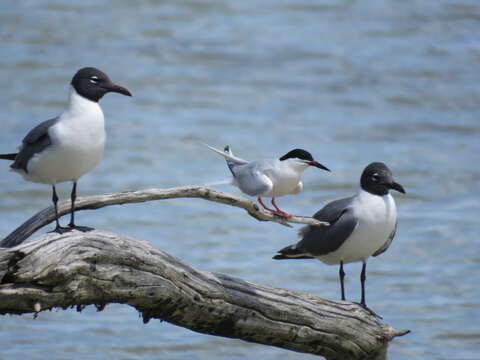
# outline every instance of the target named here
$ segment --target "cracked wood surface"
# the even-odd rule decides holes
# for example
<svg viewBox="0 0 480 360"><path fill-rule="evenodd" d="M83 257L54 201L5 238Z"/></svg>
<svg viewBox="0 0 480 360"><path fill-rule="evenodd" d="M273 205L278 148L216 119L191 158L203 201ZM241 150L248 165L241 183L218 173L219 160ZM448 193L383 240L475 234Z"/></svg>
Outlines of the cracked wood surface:
<svg viewBox="0 0 480 360"><path fill-rule="evenodd" d="M318 226L328 226L328 223L319 221L311 217L295 216L285 219L277 215L273 215L263 209L259 208L257 204L247 199L203 186L192 185L165 189L149 189L141 190L81 197L77 198L75 205L75 210L89 210L98 209L107 206L177 198L199 198L232 206L241 208L247 211L248 214L260 221L272 221L287 226L291 226L287 223L294 223ZM55 215L53 205L41 211L28 220L3 239L0 243L0 247L12 247L20 244L37 230L55 220ZM62 216L70 212L70 200L59 202L58 206L59 216Z"/></svg>
<svg viewBox="0 0 480 360"><path fill-rule="evenodd" d="M202 333L239 339L323 356L330 360L339 359L384 359L388 342L397 336L405 335L406 331L398 331L374 317L357 305L349 302L333 301L282 289L258 285L225 275L200 271L155 248L147 242L121 235L96 230L86 233L74 231L62 235L50 233L15 247L0 249L0 313L5 314L35 313L57 307L65 308L75 306L79 309L91 303L101 309L110 303L127 304L136 308L142 315L145 322L153 318L160 319Z"/></svg>

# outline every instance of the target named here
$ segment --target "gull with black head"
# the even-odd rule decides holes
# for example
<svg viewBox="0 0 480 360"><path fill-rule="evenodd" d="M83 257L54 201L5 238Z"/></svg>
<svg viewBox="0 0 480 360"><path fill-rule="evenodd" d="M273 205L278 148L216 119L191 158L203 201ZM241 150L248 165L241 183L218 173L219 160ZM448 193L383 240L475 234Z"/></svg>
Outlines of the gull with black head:
<svg viewBox="0 0 480 360"><path fill-rule="evenodd" d="M210 146L206 145L211 150L225 157L228 166L232 174L232 178L231 183L236 186L244 193L248 195L257 197L258 201L267 211L288 219L291 215L279 209L274 198L289 194L297 194L302 190L303 185L300 179L303 172L306 168L311 166L328 171L331 171L328 168L316 161L308 151L301 149L294 149L284 155L278 159L269 159L253 161L248 161L234 156L229 146L226 146L223 151ZM270 197L274 209L269 208L262 202L262 197Z"/></svg>
<svg viewBox="0 0 480 360"><path fill-rule="evenodd" d="M301 240L297 243L279 250L273 259L307 259L316 258L329 265L340 264L339 274L341 289L341 299L345 300L344 278L345 274L343 264L362 261L361 282L361 300L360 304L374 314L366 305L365 296L366 264L370 256L378 256L388 249L394 237L397 226L397 212L394 199L390 193L390 189L405 193L403 186L394 181L392 173L388 167L382 162L375 162L368 165L363 171L360 181L360 188L355 196L334 201L328 204L312 216L317 220L329 222L331 226L325 227L306 226L302 228L299 233Z"/></svg>
<svg viewBox="0 0 480 360"><path fill-rule="evenodd" d="M37 183L51 184L53 193L52 200L54 204L56 219L56 227L54 231L61 233L75 228L82 231L87 231L92 228L76 226L74 220L74 211L78 179L97 165L104 151L106 136L105 132L104 115L98 101L107 93L114 92L128 96L132 95L127 89L113 83L105 73L93 67L86 67L79 70L71 80L68 106L59 116L41 123L28 132L19 148L18 153L0 154L0 159L14 161L10 166L12 170L22 175L25 180ZM68 227L60 227L58 216L56 184L68 181L73 183L71 194L71 217Z"/></svg>

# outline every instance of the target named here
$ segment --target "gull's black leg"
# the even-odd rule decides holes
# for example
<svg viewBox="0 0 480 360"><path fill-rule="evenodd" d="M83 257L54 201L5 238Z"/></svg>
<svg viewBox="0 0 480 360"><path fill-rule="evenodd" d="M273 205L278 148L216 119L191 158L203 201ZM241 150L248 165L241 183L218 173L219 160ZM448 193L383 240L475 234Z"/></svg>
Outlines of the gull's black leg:
<svg viewBox="0 0 480 360"><path fill-rule="evenodd" d="M54 230L53 231L61 234L66 232L70 230L69 228L61 227L59 222L58 209L58 201L59 199L57 194L55 185L52 185L52 201L54 205L55 213L56 226Z"/></svg>
<svg viewBox="0 0 480 360"><path fill-rule="evenodd" d="M55 213L56 227L55 231L60 228L59 220L58 215L58 206L57 206L59 198L56 192L56 188L55 185L52 185L52 201L54 205Z"/></svg>
<svg viewBox="0 0 480 360"><path fill-rule="evenodd" d="M75 229L82 232L87 232L93 230L93 228L84 226L79 226L75 225L74 217L75 207L75 203L77 196L76 197L77 186L77 182L73 180L73 184L71 194L71 214L69 226L70 229Z"/></svg>
<svg viewBox="0 0 480 360"><path fill-rule="evenodd" d="M361 282L361 300L360 304L364 307L366 308L365 294L365 290L366 272L366 262L364 261L363 260L361 274L360 278Z"/></svg>
<svg viewBox="0 0 480 360"><path fill-rule="evenodd" d="M366 262L367 261L363 260L362 269L360 277L361 283L361 302L358 304L360 305L367 311L372 315L381 319L383 318L374 312L374 311L367 307L365 297L365 291L366 271Z"/></svg>
<svg viewBox="0 0 480 360"><path fill-rule="evenodd" d="M345 273L343 269L343 261L340 261L339 278L340 278L341 290L341 297L342 301L345 301L345 296L344 281Z"/></svg>
<svg viewBox="0 0 480 360"><path fill-rule="evenodd" d="M71 214L69 226L73 228L74 226L75 228L74 219L74 211L75 207L76 193L77 183L78 182L74 181L71 193Z"/></svg>

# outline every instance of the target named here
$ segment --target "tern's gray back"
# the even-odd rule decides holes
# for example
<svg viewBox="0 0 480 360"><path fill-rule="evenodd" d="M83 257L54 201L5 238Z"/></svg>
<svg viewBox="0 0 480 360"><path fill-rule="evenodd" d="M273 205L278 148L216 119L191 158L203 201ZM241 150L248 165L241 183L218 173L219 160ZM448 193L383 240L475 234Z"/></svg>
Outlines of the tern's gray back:
<svg viewBox="0 0 480 360"><path fill-rule="evenodd" d="M52 119L45 121L41 123L35 127L27 134L23 140L22 146L15 160L11 165L11 169L19 169L23 170L28 173L27 166L30 159L36 154L41 152L51 144L51 140L48 134L49 128L56 124L59 118L57 117Z"/></svg>
<svg viewBox="0 0 480 360"><path fill-rule="evenodd" d="M340 247L351 234L357 225L357 220L353 215L353 210L351 206L354 197L350 197L331 202L316 213L313 217L319 220L329 222L330 226L323 227L313 226L308 226L304 227L300 230L301 240L295 247L300 251L315 256L319 256L327 254L336 250Z"/></svg>
<svg viewBox="0 0 480 360"><path fill-rule="evenodd" d="M266 172L267 174L274 165L273 160L260 160L258 161L253 161L246 164L234 164L230 168L234 178L239 188L245 193L251 196L259 196L267 192L271 189L272 184L265 175Z"/></svg>

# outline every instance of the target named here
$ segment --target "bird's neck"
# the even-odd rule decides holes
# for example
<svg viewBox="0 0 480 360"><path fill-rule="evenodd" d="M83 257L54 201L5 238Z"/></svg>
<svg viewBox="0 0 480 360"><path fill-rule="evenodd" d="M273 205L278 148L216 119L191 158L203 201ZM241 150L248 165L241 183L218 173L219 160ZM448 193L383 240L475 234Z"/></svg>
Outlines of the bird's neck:
<svg viewBox="0 0 480 360"><path fill-rule="evenodd" d="M383 194L381 195L372 193L362 188L360 188L357 194L357 197L361 199L386 199L390 197L391 197L390 193Z"/></svg>
<svg viewBox="0 0 480 360"><path fill-rule="evenodd" d="M87 118L91 121L99 121L103 123L104 119L103 112L101 108L98 103L90 100L78 94L76 90L72 86L70 89L68 105L63 115L67 116L62 116L62 120L69 121L74 121L77 119L82 119Z"/></svg>
<svg viewBox="0 0 480 360"><path fill-rule="evenodd" d="M280 161L281 165L289 169L298 174L300 174L309 166L304 163L297 161L293 159L285 159L287 160Z"/></svg>

